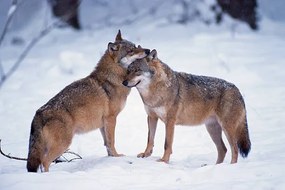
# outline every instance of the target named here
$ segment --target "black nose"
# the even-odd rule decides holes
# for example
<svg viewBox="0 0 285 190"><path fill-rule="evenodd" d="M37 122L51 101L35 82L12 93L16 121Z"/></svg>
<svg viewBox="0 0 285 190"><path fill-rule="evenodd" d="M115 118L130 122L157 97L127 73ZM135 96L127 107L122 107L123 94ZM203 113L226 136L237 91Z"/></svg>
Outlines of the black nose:
<svg viewBox="0 0 285 190"><path fill-rule="evenodd" d="M124 81L123 82L122 84L125 86L128 86L128 81L126 80Z"/></svg>
<svg viewBox="0 0 285 190"><path fill-rule="evenodd" d="M145 49L145 52L148 56L150 53L150 49Z"/></svg>

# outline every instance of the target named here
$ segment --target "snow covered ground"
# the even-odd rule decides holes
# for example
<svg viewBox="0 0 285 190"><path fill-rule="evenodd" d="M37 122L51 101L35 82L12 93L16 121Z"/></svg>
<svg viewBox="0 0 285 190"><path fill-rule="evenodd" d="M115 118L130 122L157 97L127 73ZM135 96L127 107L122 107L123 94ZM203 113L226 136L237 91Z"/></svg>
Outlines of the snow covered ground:
<svg viewBox="0 0 285 190"><path fill-rule="evenodd" d="M263 20L261 32L251 32L244 26L239 26L234 36L227 27L218 28L214 26L209 28L199 24L190 24L186 26L176 25L169 26L159 22L150 24L147 19L132 25L121 27L123 37L145 47L157 49L159 58L176 70L195 74L219 77L235 83L241 91L245 98L248 116L249 130L252 143L252 150L247 159L240 158L238 164L230 165L230 148L224 163L219 165L214 165L217 155L215 147L204 126L194 127L176 127L174 141L173 153L169 164L160 163L155 161L163 154L164 134L164 125L159 122L153 155L146 159L135 158L137 154L144 150L146 144L147 132L146 115L140 97L134 88L129 97L125 108L118 118L116 133L116 149L127 156L118 158L107 157L102 138L99 130L75 137L71 146L71 150L80 154L84 158L70 163L52 164L49 173L26 173L25 162L12 160L0 156L0 190L31 189L105 189L214 189L246 189L285 189L284 171L285 167L285 121L285 85L284 64L285 56L285 25ZM35 111L68 84L89 74L92 70L105 50L109 41L113 41L118 28L105 28L97 31L88 30L77 33L71 30L55 30L45 38L33 49L17 71L0 90L0 137L2 141L2 150L15 156L26 157L31 123ZM23 46L13 46L6 43L1 49L2 64L6 67L13 63Z"/></svg>

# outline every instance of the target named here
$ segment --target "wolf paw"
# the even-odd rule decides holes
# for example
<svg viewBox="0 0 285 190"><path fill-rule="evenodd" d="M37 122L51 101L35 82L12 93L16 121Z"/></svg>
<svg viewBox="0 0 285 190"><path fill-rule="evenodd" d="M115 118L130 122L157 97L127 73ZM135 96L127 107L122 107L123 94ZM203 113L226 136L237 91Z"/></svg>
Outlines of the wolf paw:
<svg viewBox="0 0 285 190"><path fill-rule="evenodd" d="M117 154L119 153L111 154L109 152L108 156L113 157L122 157L126 155L123 154Z"/></svg>
<svg viewBox="0 0 285 190"><path fill-rule="evenodd" d="M150 156L151 154L151 152L143 152L145 153L141 153L136 156L139 158L145 158Z"/></svg>
<svg viewBox="0 0 285 190"><path fill-rule="evenodd" d="M169 159L168 159L161 158L156 161L158 162L163 162L167 164L169 163Z"/></svg>
<svg viewBox="0 0 285 190"><path fill-rule="evenodd" d="M113 155L113 157L121 157L126 156L124 154L120 154L116 153L118 154Z"/></svg>

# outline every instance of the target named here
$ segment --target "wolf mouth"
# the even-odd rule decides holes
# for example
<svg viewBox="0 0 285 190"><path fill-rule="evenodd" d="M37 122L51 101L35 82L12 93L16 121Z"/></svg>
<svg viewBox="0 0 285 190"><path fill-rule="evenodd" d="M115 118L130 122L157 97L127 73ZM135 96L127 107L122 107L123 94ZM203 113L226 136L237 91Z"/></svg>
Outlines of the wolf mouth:
<svg viewBox="0 0 285 190"><path fill-rule="evenodd" d="M137 86L141 81L140 79L133 87Z"/></svg>
<svg viewBox="0 0 285 190"><path fill-rule="evenodd" d="M135 87L142 81L140 80L134 85L129 85L126 79L124 82L123 80L123 85L129 88Z"/></svg>
<svg viewBox="0 0 285 190"><path fill-rule="evenodd" d="M136 87L141 81L140 79L135 85L129 86L127 87L133 88L131 87Z"/></svg>

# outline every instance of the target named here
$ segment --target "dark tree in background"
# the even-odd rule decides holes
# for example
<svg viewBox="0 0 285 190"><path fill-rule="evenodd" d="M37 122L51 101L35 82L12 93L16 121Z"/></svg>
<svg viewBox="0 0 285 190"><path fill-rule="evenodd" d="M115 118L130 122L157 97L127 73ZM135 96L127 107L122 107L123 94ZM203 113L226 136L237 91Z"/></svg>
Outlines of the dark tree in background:
<svg viewBox="0 0 285 190"><path fill-rule="evenodd" d="M122 0L118 1L100 0L47 0L54 16L59 18L48 24L33 37L23 50L13 65L6 68L1 62L0 56L0 88L7 79L14 73L33 47L45 36L49 34L53 29L62 26L62 22L78 30L81 29L79 17L79 10L81 2L85 1L86 5L81 7L83 15L85 13L84 21L89 29L95 30L99 28L114 27L119 28L123 26L132 24L146 18L153 20L163 20L163 23L168 24L177 23L185 25L195 21L202 22L206 24L219 23L223 22L223 15L226 14L235 19L239 20L248 24L251 29L258 30L257 4L257 0L168 0L158 0L145 2L145 0ZM28 20L40 13L34 10L43 6L43 1L33 0L26 1L10 0L0 0L0 9L8 2L11 6L7 12L7 18L3 23L4 28L0 33L0 46L1 46L5 36L8 32L9 27L13 24L14 15L18 14L18 24L15 29L20 26L26 26ZM25 40L21 37L16 36L12 38L12 44L22 44ZM35 14L26 14L31 12Z"/></svg>
<svg viewBox="0 0 285 190"><path fill-rule="evenodd" d="M251 29L255 30L259 29L258 28L257 20L258 22L256 10L257 8L257 4L256 0L217 0L217 4L221 9L221 11L218 10L216 6L213 6L213 9L216 13L216 20L219 24L222 20L222 14L225 13L229 14L232 18L240 20L245 22L249 25Z"/></svg>
<svg viewBox="0 0 285 190"><path fill-rule="evenodd" d="M54 15L55 16L59 18L65 23L66 23L75 29L79 30L81 27L78 16L79 14L79 0L48 0L50 5L51 5L52 12Z"/></svg>
<svg viewBox="0 0 285 190"><path fill-rule="evenodd" d="M105 20L98 20L97 24L104 23L108 26L112 26L112 21L117 20L118 22L113 24L118 25L135 22L138 18L142 17L143 12L148 13L154 13L151 15L144 15L147 16L154 16L154 18L159 18L163 17L167 18L170 23L175 22L181 24L186 24L198 20L206 24L217 23L223 23L223 15L226 14L235 19L247 23L251 29L256 30L258 29L258 22L256 10L257 10L257 0L215 0L214 5L209 3L211 1L203 0L162 0L150 1L146 4L141 0L108 1L106 0L94 0L89 2L91 6L89 9L96 9L96 6L104 9L106 15ZM81 26L79 18L79 5L82 0L48 0L51 6L53 15L57 17L70 26L76 29L81 29ZM123 16L119 15L123 8L127 14ZM160 10L161 5L168 5L167 9ZM176 6L180 7L180 11L176 11L174 10ZM210 16L205 11L205 10L215 14ZM117 7L114 11L114 5L119 5L123 7ZM86 7L82 7L82 12L86 11ZM102 18L100 14L99 12L98 17Z"/></svg>

